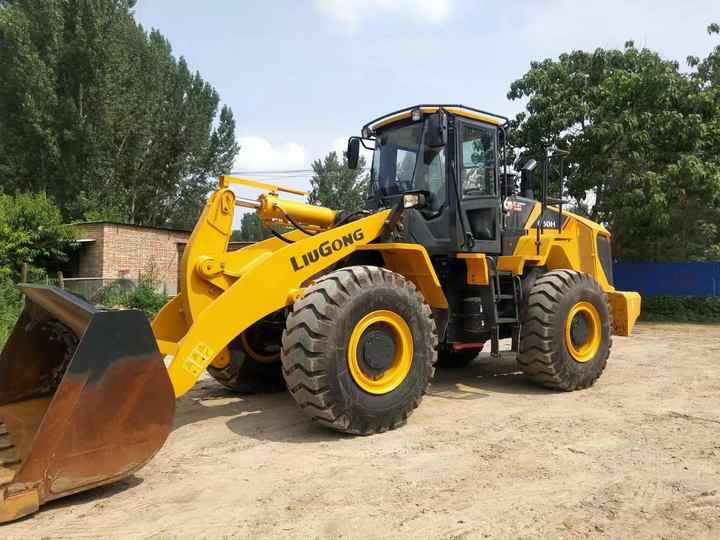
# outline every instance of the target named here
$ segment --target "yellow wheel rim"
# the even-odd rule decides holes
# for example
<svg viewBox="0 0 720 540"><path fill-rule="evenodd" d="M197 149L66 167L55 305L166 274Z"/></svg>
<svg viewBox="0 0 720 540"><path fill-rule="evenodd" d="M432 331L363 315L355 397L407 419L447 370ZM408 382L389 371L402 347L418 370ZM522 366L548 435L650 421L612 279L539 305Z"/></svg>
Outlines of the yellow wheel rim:
<svg viewBox="0 0 720 540"><path fill-rule="evenodd" d="M565 328L565 342L568 351L575 361L583 363L587 362L593 359L600 347L602 336L602 328L600 316L596 307L591 303L587 301L580 301L573 306L567 316ZM578 325L584 325L584 331L578 331Z"/></svg>
<svg viewBox="0 0 720 540"><path fill-rule="evenodd" d="M241 333L240 340L246 353L254 360L260 363L271 364L277 362L279 358L279 353L268 355L263 354L256 351L252 348L247 339L245 333Z"/></svg>
<svg viewBox="0 0 720 540"><path fill-rule="evenodd" d="M366 315L358 322L349 338L347 355L349 371L356 384L363 390L372 394L386 394L400 386L409 372L412 365L413 353L413 343L412 334L408 325L404 319L396 313L388 310L377 310ZM371 329L380 330L389 334L392 338L394 346L394 355L388 367L380 372L371 373L363 363L362 353L359 349L364 334Z"/></svg>

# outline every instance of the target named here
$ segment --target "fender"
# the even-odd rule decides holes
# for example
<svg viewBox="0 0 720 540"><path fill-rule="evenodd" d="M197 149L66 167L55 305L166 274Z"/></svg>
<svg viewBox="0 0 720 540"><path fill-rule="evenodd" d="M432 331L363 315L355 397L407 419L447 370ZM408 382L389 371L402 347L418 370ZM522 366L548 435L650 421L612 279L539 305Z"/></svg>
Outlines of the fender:
<svg viewBox="0 0 720 540"><path fill-rule="evenodd" d="M369 244L358 248L358 251L377 251L381 253L386 268L402 275L414 283L423 295L426 301L432 308L448 310L448 303L426 249L422 245L407 243L380 243L378 244Z"/></svg>

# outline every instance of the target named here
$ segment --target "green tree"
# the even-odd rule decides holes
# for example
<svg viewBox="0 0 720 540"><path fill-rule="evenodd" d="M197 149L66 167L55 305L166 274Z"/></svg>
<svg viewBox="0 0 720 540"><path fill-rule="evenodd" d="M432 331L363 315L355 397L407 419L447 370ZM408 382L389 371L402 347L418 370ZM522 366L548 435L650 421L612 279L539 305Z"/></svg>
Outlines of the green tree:
<svg viewBox="0 0 720 540"><path fill-rule="evenodd" d="M68 254L74 235L71 227L62 224L62 218L60 212L50 199L43 194L38 195L23 194L15 196L0 195L0 278L19 278L21 264L27 263L34 269L55 269L68 259Z"/></svg>
<svg viewBox="0 0 720 540"><path fill-rule="evenodd" d="M243 214L241 221L241 229L234 232L232 240L234 241L257 242L267 238L272 234L265 228L264 228L257 214L253 212Z"/></svg>
<svg viewBox="0 0 720 540"><path fill-rule="evenodd" d="M664 59L653 51L637 48L629 41L623 50L572 51L553 60L532 63L529 72L512 84L508 98L527 100L527 110L514 119L512 141L521 163L529 157L543 158L546 148L553 146L568 151L566 193L580 207L588 210L592 218L608 224L614 236L615 254L626 260L676 260L717 258L720 251L720 144L720 98L718 82L719 48L703 60L689 59L694 71L688 74L681 71L677 62Z"/></svg>
<svg viewBox="0 0 720 540"><path fill-rule="evenodd" d="M368 183L367 175L363 173L366 163L364 158L360 158L357 169L352 170L347 167L347 161L344 156L341 162L338 158L337 153L332 151L322 160L315 160L312 165L314 174L310 182L312 188L307 200L312 204L317 204L337 210L355 211L363 209L367 195Z"/></svg>
<svg viewBox="0 0 720 540"><path fill-rule="evenodd" d="M184 59L175 59L170 44L157 30L147 32L133 19L134 0L3 0L0 6L0 152L0 189L6 192L45 192L57 202L66 220L107 217L141 225L191 226L203 205L213 177L230 169L238 148L234 137L235 123L231 109L223 108L218 117L219 95L198 73L192 73Z"/></svg>

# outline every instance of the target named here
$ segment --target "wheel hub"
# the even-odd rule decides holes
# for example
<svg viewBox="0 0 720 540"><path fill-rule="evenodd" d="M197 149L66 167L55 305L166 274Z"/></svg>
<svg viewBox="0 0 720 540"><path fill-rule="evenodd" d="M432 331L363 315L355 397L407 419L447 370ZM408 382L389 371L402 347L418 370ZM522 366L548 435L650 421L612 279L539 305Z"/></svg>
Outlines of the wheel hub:
<svg viewBox="0 0 720 540"><path fill-rule="evenodd" d="M574 346L580 347L588 342L590 331L586 315L583 313L578 313L573 318L571 322L571 336Z"/></svg>
<svg viewBox="0 0 720 540"><path fill-rule="evenodd" d="M358 348L359 358L363 370L370 374L379 375L388 369L392 365L396 352L395 342L390 332L386 329L377 325L367 330L362 336Z"/></svg>
<svg viewBox="0 0 720 540"><path fill-rule="evenodd" d="M350 375L359 388L371 394L387 394L400 386L410 371L413 360L413 340L411 331L406 321L398 314L389 310L377 310L367 314L357 322L349 337L347 349L347 358Z"/></svg>
<svg viewBox="0 0 720 540"><path fill-rule="evenodd" d="M602 339L602 324L598 310L590 301L582 300L571 307L566 320L565 331L565 344L568 352L575 361L582 363L590 361L594 358L600 347Z"/></svg>

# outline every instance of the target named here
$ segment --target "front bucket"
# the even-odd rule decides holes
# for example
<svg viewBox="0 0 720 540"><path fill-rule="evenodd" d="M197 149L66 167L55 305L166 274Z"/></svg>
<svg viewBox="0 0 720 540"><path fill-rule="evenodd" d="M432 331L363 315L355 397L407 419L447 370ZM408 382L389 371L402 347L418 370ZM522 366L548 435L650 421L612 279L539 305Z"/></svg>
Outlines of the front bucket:
<svg viewBox="0 0 720 540"><path fill-rule="evenodd" d="M172 427L175 405L174 394L163 360L146 317L139 311L103 311L55 287L23 286L26 297L25 308L0 356L0 522L10 521L32 513L47 501L121 479L142 467L162 447Z"/></svg>

